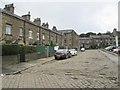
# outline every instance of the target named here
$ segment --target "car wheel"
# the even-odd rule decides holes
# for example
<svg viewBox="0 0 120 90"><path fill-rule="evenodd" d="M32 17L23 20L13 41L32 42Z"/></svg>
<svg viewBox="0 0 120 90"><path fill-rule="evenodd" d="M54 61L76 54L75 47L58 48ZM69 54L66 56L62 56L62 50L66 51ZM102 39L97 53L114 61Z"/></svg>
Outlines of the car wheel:
<svg viewBox="0 0 120 90"><path fill-rule="evenodd" d="M57 57L55 57L55 60L57 60Z"/></svg>

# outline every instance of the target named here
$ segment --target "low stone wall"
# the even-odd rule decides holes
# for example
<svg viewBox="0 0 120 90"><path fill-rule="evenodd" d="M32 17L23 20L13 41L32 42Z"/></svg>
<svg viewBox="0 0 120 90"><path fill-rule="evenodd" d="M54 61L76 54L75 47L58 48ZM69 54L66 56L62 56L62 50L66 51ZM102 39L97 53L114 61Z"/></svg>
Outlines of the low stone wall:
<svg viewBox="0 0 120 90"><path fill-rule="evenodd" d="M38 59L43 58L50 57L54 56L54 52L50 52L52 53L49 53L48 57L46 53L38 53L37 55Z"/></svg>
<svg viewBox="0 0 120 90"><path fill-rule="evenodd" d="M38 53L37 55L38 59L44 58L48 56L47 55Z"/></svg>
<svg viewBox="0 0 120 90"><path fill-rule="evenodd" d="M3 56L2 57L2 67L6 67L7 66L16 64L20 63L20 55L19 54L17 55ZM27 54L25 54L25 60L26 62L39 59L44 58L46 58L48 56L45 54L31 53ZM53 55L53 54L49 54L48 57L54 56Z"/></svg>
<svg viewBox="0 0 120 90"><path fill-rule="evenodd" d="M2 56L2 67L12 65L20 63L20 59L19 55L11 55L9 56Z"/></svg>
<svg viewBox="0 0 120 90"><path fill-rule="evenodd" d="M36 53L28 53L30 54L26 54L25 57L25 61L29 61L38 59L38 54Z"/></svg>

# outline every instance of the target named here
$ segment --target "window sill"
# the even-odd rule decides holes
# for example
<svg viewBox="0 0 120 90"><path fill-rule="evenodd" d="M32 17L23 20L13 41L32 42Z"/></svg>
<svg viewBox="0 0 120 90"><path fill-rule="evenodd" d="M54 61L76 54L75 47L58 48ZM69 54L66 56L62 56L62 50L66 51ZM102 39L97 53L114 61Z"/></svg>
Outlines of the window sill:
<svg viewBox="0 0 120 90"><path fill-rule="evenodd" d="M19 36L19 38L23 38L23 36Z"/></svg>
<svg viewBox="0 0 120 90"><path fill-rule="evenodd" d="M29 37L29 39L34 39L31 37Z"/></svg>
<svg viewBox="0 0 120 90"><path fill-rule="evenodd" d="M4 34L8 36L14 36L11 34Z"/></svg>

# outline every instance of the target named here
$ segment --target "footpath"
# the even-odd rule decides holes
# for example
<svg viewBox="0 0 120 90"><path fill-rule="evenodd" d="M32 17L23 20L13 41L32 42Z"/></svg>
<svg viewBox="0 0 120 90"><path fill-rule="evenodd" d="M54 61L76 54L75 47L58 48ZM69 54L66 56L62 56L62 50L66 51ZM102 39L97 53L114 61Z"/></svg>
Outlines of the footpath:
<svg viewBox="0 0 120 90"><path fill-rule="evenodd" d="M9 66L4 68L2 66L2 74L0 76L7 75L20 73L20 72L32 67L33 67L38 64L38 63L42 65L43 64L47 63L55 59L53 58L55 57L47 57L49 58L45 58L34 60L27 62L23 62L18 64L12 65Z"/></svg>

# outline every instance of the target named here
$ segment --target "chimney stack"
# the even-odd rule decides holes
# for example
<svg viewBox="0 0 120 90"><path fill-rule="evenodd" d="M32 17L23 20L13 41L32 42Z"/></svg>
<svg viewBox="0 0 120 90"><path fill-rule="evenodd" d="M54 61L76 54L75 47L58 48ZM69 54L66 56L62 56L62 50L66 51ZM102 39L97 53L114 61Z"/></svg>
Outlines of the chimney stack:
<svg viewBox="0 0 120 90"><path fill-rule="evenodd" d="M49 28L49 26L48 21L45 25L45 23L42 23L42 26L48 28Z"/></svg>
<svg viewBox="0 0 120 90"><path fill-rule="evenodd" d="M57 30L56 26L53 26L52 30L54 31L58 31Z"/></svg>
<svg viewBox="0 0 120 90"><path fill-rule="evenodd" d="M36 18L35 20L34 18L34 22L35 24L40 26L41 24L41 19L40 18Z"/></svg>
<svg viewBox="0 0 120 90"><path fill-rule="evenodd" d="M9 4L5 5L4 11L5 10L11 13L14 13L14 7L13 3L11 4Z"/></svg>
<svg viewBox="0 0 120 90"><path fill-rule="evenodd" d="M31 16L29 11L28 14L24 15L21 16L26 20L30 21L30 18Z"/></svg>
<svg viewBox="0 0 120 90"><path fill-rule="evenodd" d="M49 28L49 25L47 21L46 26L46 28Z"/></svg>
<svg viewBox="0 0 120 90"><path fill-rule="evenodd" d="M45 27L45 23L42 23L42 26Z"/></svg>

